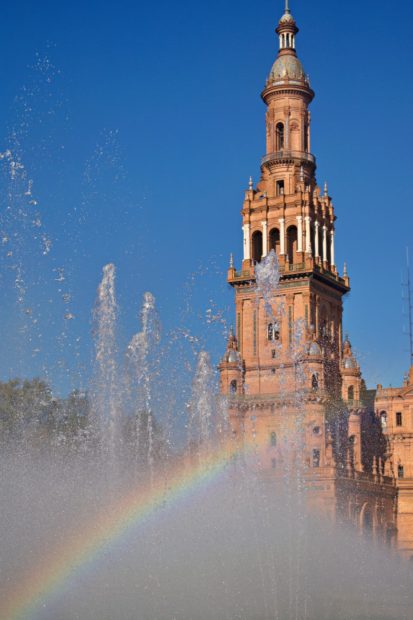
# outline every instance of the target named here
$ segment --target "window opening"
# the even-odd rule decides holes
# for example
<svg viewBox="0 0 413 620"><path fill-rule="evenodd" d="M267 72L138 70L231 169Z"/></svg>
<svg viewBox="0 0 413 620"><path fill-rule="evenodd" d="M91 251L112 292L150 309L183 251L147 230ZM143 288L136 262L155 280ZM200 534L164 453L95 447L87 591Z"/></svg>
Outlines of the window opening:
<svg viewBox="0 0 413 620"><path fill-rule="evenodd" d="M319 468L320 466L320 450L316 449L313 449L312 456L313 467L315 468Z"/></svg>
<svg viewBox="0 0 413 620"><path fill-rule="evenodd" d="M278 328L276 324L270 323L268 326L268 341L278 341L280 337L280 334Z"/></svg>
<svg viewBox="0 0 413 620"><path fill-rule="evenodd" d="M276 182L276 195L279 196L284 195L285 191L285 189L284 180L280 180Z"/></svg>
<svg viewBox="0 0 413 620"><path fill-rule="evenodd" d="M277 151L281 151L284 147L284 127L283 123L278 123L276 126L276 141Z"/></svg>
<svg viewBox="0 0 413 620"><path fill-rule="evenodd" d="M263 245L262 233L259 231L257 231L253 233L252 238L252 257L254 262L260 262L262 257Z"/></svg>
<svg viewBox="0 0 413 620"><path fill-rule="evenodd" d="M317 372L312 375L312 389L313 391L317 391L319 387L319 384Z"/></svg>
<svg viewBox="0 0 413 620"><path fill-rule="evenodd" d="M280 250L280 233L278 229L275 228L270 231L269 238L269 240L270 250L274 250L276 254L279 254Z"/></svg>

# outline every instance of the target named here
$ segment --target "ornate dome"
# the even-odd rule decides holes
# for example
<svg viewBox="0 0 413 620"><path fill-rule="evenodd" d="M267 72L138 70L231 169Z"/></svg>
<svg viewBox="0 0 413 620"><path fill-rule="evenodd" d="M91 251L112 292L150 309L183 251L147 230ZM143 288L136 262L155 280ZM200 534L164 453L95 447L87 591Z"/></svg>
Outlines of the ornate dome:
<svg viewBox="0 0 413 620"><path fill-rule="evenodd" d="M228 353L227 361L230 363L238 362L239 360L239 356L237 352L238 351L232 350Z"/></svg>
<svg viewBox="0 0 413 620"><path fill-rule="evenodd" d="M302 64L295 55L279 55L273 66L269 78L270 81L275 81L281 79L302 80L306 79L306 77Z"/></svg>
<svg viewBox="0 0 413 620"><path fill-rule="evenodd" d="M357 369L357 364L354 358L353 357L349 357L344 360L344 368L347 369Z"/></svg>
<svg viewBox="0 0 413 620"><path fill-rule="evenodd" d="M322 352L321 353L321 349L317 342L312 342L311 346L310 346L308 354L311 356L321 356Z"/></svg>
<svg viewBox="0 0 413 620"><path fill-rule="evenodd" d="M295 23L295 21L290 11L286 11L282 17L281 16L280 23L282 23L282 24L290 22L291 23Z"/></svg>

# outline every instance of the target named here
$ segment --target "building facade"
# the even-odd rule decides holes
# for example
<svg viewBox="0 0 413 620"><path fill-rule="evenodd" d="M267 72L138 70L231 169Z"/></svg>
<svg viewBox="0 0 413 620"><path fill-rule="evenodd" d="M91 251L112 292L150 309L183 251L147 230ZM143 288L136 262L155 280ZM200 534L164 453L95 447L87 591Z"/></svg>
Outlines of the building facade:
<svg viewBox="0 0 413 620"><path fill-rule="evenodd" d="M335 262L335 235L336 217L327 184L321 190L316 181L316 159L311 149L311 124L310 105L315 95L296 52L297 26L288 5L278 25L279 52L262 93L266 109L266 152L261 162L261 176L255 187L251 179L242 207L243 261L238 270L231 261L227 279L235 294L235 332L230 334L225 354L220 364L221 391L228 396L231 431L240 447L253 441L258 450L258 466L263 476L272 480L298 467L304 479L309 504L342 521L348 522L393 545L396 541L397 494L400 486L390 465L388 434L375 410L374 393L367 391L348 337L344 338L342 328L343 299L350 289L350 280L346 270L340 275Z"/></svg>
<svg viewBox="0 0 413 620"><path fill-rule="evenodd" d="M397 538L398 546L405 557L413 558L413 365L405 378L403 386L399 388L388 388L384 389L380 384L377 388L375 404L376 416L380 419L386 441L385 475L394 478L397 489Z"/></svg>

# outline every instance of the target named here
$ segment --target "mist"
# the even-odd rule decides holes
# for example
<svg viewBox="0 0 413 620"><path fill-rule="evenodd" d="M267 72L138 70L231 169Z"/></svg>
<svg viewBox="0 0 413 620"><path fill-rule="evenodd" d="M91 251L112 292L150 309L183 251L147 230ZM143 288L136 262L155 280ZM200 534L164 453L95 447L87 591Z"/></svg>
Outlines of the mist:
<svg viewBox="0 0 413 620"><path fill-rule="evenodd" d="M182 499L169 500L115 541L110 539L92 563L84 563L57 588L47 593L29 615L12 616L45 620L321 620L399 620L411 618L413 599L411 567L396 555L396 551L384 548L360 533L307 512L304 491L300 491L295 477L263 482L240 463L227 463L223 472L206 485L191 488ZM95 460L81 457L61 459L20 457L2 457L1 495L3 499L0 529L1 551L1 600L6 601L10 590L32 573L42 573L53 550L72 536L83 538L93 527L94 521L110 503L119 501L139 483L125 472L114 486L110 483L110 472Z"/></svg>

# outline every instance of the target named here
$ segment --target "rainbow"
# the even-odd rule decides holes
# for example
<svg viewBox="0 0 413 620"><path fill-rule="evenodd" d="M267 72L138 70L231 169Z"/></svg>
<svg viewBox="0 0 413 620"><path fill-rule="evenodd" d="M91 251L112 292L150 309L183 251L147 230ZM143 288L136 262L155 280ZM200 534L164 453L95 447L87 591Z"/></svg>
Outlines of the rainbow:
<svg viewBox="0 0 413 620"><path fill-rule="evenodd" d="M47 601L56 596L82 571L98 562L101 554L113 546L132 529L143 524L154 515L184 499L192 491L207 485L216 480L226 470L229 460L230 448L226 445L207 454L204 458L196 459L197 463L179 460L167 474L157 476L153 483L143 488L137 488L100 513L96 519L67 538L38 564L34 566L11 589L0 607L1 620L27 620L35 615Z"/></svg>

